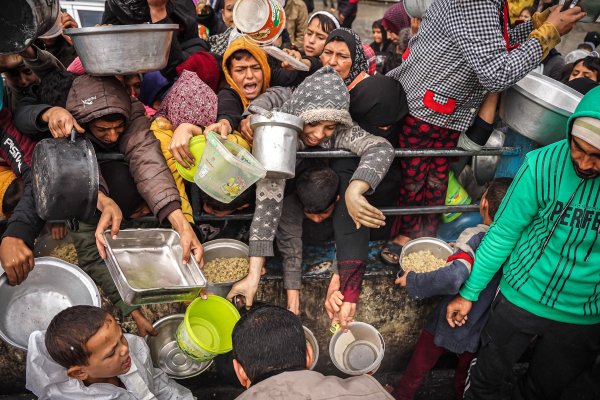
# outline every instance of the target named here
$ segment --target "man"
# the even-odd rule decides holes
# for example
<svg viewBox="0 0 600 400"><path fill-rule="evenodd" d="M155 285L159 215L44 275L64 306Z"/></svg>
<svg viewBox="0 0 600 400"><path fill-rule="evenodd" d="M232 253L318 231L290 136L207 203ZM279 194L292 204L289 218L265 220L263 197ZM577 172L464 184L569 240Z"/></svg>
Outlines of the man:
<svg viewBox="0 0 600 400"><path fill-rule="evenodd" d="M101 176L98 209L102 214L89 221L79 221L72 233L81 267L102 286L109 299L118 306L125 315L132 314L142 336L155 331L139 310L125 304L121 299L102 259L106 258L104 231L110 228L112 236L117 236L123 218L135 218L152 212L161 222L167 220L180 235L183 251L183 262L187 263L191 252L199 263L202 257L202 247L181 209L180 195L162 154L158 140L149 131L150 123L140 102L130 97L120 82L115 77L94 77L83 75L74 80L67 99L66 108L46 106L31 122L29 130L40 129L47 123L46 129L52 129L53 137L67 137L74 128L80 133L84 132L95 148L96 153L121 152L128 164L120 162L100 163ZM0 248L0 260L3 266L13 269L22 278L12 284L22 282L33 267L33 260L29 248L41 228L38 224L31 225L23 221L18 224L27 232L28 240L7 240L7 232ZM13 254L24 254L19 259Z"/></svg>
<svg viewBox="0 0 600 400"><path fill-rule="evenodd" d="M313 350L307 343L301 321L289 311L275 306L263 306L251 310L238 321L234 329L232 338L234 355L233 366L239 381L247 390L236 399L306 400L359 398L369 400L394 399L372 376L364 375L343 379L333 376L326 376L308 369L313 360Z"/></svg>
<svg viewBox="0 0 600 400"><path fill-rule="evenodd" d="M499 210L495 220L478 251L473 271L456 298L447 306L447 320L452 327L470 323L467 317L474 301L499 269L503 269L500 292L492 307L491 316L482 334L482 342L478 357L471 370L464 399L494 399L514 365L533 339L537 338L528 372L515 388L514 399L558 399L568 383L593 365L600 346L600 255L598 237L600 233L600 129L600 87L586 94L567 124L567 139L530 153L516 177Z"/></svg>

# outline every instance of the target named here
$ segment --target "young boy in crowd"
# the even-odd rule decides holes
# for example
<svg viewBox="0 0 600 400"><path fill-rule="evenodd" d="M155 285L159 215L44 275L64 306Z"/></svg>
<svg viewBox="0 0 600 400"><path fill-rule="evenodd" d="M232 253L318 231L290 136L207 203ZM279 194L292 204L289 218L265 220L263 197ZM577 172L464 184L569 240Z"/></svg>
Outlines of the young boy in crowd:
<svg viewBox="0 0 600 400"><path fill-rule="evenodd" d="M174 400L194 400L191 392L168 377L162 370L153 367L149 349L142 337L122 333L120 326L110 314L98 307L79 305L63 310L53 318L46 331L35 331L30 336L27 356L26 387L41 399L61 399L65 400L98 399L128 400L143 399Z"/></svg>
<svg viewBox="0 0 600 400"><path fill-rule="evenodd" d="M339 199L338 191L339 179L336 173L331 169L325 166L314 166L299 175L295 181L296 191L284 198L282 214L276 233L276 243L282 258L284 287L287 293L287 308L296 315L300 315L300 301L303 237L315 239L322 243L328 240L333 240L333 224L331 216Z"/></svg>
<svg viewBox="0 0 600 400"><path fill-rule="evenodd" d="M254 212L255 194L255 186L253 185L229 203L223 203L213 198L198 188L200 200L202 205L203 223L197 225L199 230L199 237L202 243L212 240L224 238L239 240L248 243L249 237L250 221L246 220L231 219L219 220L210 220L206 221L205 215L222 218L238 213L243 214L247 213L251 214Z"/></svg>
<svg viewBox="0 0 600 400"><path fill-rule="evenodd" d="M476 251L493 221L495 216L512 180L508 178L498 178L491 182L481 201L480 212L483 218L483 223L462 232L455 245L455 251L448 259L445 267L432 272L418 274L407 270L395 283L406 288L410 297L421 299L441 295L445 295L431 315L416 344L410 362L394 392L395 398L402 400L412 399L427 374L435 365L441 356L450 351L458 355L458 364L455 371L455 381L454 386L457 399L462 399L469 367L479 345L480 336L489 314L490 306L496 294L502 272L497 274L480 296L469 315L468 321L461 330L452 329L446 321L446 306L452 300L469 276L476 255Z"/></svg>

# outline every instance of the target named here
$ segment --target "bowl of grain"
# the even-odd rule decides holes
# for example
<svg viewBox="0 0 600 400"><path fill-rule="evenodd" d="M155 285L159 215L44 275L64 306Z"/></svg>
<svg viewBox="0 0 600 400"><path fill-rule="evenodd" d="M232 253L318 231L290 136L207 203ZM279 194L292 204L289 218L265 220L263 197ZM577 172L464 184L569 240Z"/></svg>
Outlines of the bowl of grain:
<svg viewBox="0 0 600 400"><path fill-rule="evenodd" d="M205 291L210 294L226 297L234 283L235 283L247 276L249 269L248 257L249 251L249 247L245 243L231 239L218 239L207 242L203 244L204 252L203 258L205 262L203 272L208 282Z"/></svg>
<svg viewBox="0 0 600 400"><path fill-rule="evenodd" d="M409 241L403 246L400 258L400 269L399 276L403 275L403 271L412 271L416 273L424 273L434 271L446 265L446 260L453 252L452 247L444 241L436 238L428 237L423 237Z"/></svg>
<svg viewBox="0 0 600 400"><path fill-rule="evenodd" d="M34 257L45 257L49 256L57 258L75 265L78 265L78 259L76 250L73 243L72 237L68 233L63 239L59 240L53 239L50 233L47 233L36 239L34 246Z"/></svg>

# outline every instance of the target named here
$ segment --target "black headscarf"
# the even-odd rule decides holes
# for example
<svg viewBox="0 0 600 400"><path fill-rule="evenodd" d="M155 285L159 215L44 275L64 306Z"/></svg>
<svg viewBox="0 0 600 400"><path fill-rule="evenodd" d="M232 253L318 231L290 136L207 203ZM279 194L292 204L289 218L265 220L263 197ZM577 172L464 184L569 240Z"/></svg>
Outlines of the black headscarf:
<svg viewBox="0 0 600 400"><path fill-rule="evenodd" d="M591 90L599 86L599 83L590 79L586 77L582 77L567 82L566 85L584 95L586 94Z"/></svg>
<svg viewBox="0 0 600 400"><path fill-rule="evenodd" d="M352 119L368 132L375 135L385 137L394 145L396 128L408 113L408 106L405 92L400 82L394 79L383 75L377 74L366 79L357 84L350 92L350 112ZM390 129L384 130L379 127L391 126Z"/></svg>
<svg viewBox="0 0 600 400"><path fill-rule="evenodd" d="M349 49L352 60L352 65L349 74L344 80L346 86L350 85L354 80L358 76L363 72L368 72L368 61L363 49L360 37L353 31L347 28L338 28L331 31L325 42L326 45L335 39L341 40L346 43Z"/></svg>
<svg viewBox="0 0 600 400"><path fill-rule="evenodd" d="M382 37L382 43L377 43L373 41L369 46L377 53L383 52L387 51L391 43L387 36L387 31L383 28L381 19L375 21L372 25L373 29L377 28L380 30Z"/></svg>

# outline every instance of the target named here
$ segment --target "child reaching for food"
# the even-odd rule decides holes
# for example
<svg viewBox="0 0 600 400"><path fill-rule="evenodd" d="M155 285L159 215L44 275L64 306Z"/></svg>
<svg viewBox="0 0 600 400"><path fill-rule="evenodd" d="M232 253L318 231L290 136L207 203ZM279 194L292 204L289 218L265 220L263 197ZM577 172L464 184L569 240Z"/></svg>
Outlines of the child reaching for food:
<svg viewBox="0 0 600 400"><path fill-rule="evenodd" d="M53 318L46 331L35 331L30 335L27 356L26 387L42 400L49 399L78 400L84 399L107 400L127 400L146 399L169 400L194 400L193 394L189 390L173 381L161 370L153 367L149 349L143 338L123 333L120 326L110 314L98 307L81 305L71 307L62 311Z"/></svg>
<svg viewBox="0 0 600 400"><path fill-rule="evenodd" d="M480 335L488 316L491 304L496 294L502 272L498 273L482 293L474 304L468 320L460 330L451 328L446 321L446 305L452 300L468 277L475 259L477 249L493 221L512 180L508 178L499 178L490 182L489 187L481 199L480 212L483 218L483 223L462 232L455 245L455 252L448 258L445 266L432 272L416 273L403 266L405 272L395 283L406 288L410 297L420 299L441 295L445 295L432 313L416 344L408 366L393 393L396 399L406 400L412 399L427 374L435 365L441 356L448 352L455 353L458 357L458 363L455 372L455 380L454 387L457 399L462 399L469 366L479 345Z"/></svg>

